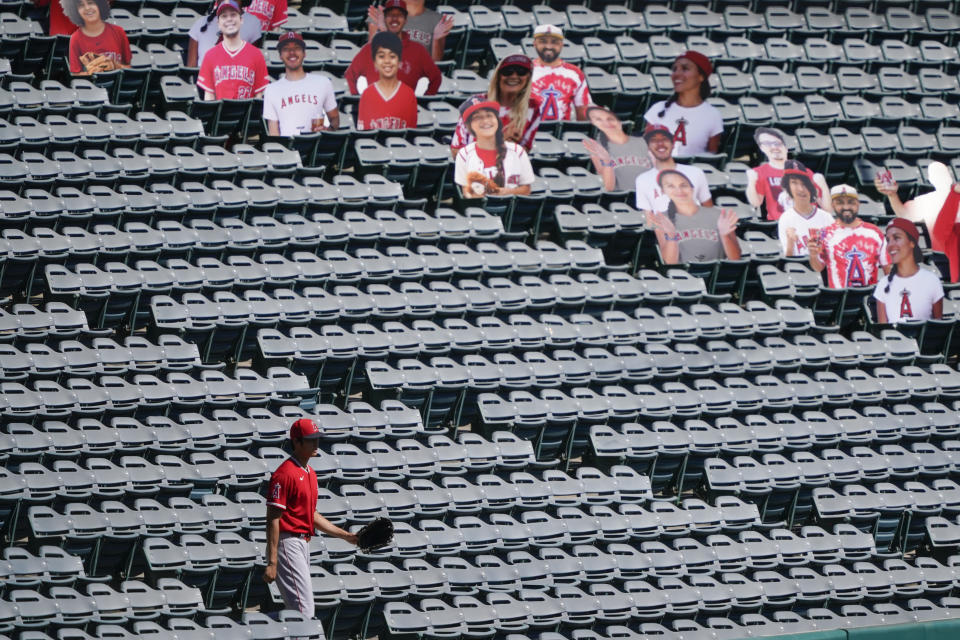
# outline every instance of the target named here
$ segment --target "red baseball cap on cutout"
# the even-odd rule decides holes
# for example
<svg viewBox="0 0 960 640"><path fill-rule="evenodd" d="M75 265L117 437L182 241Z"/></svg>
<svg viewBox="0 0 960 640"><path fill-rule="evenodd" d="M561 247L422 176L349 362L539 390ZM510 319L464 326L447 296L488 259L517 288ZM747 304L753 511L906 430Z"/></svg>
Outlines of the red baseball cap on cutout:
<svg viewBox="0 0 960 640"><path fill-rule="evenodd" d="M529 70L532 70L532 62L528 56L521 54L513 54L505 57L498 65L498 69L503 69L509 66L519 66Z"/></svg>
<svg viewBox="0 0 960 640"><path fill-rule="evenodd" d="M661 124L650 124L646 126L643 134L643 138L648 141L655 134L659 133L667 136L673 139L673 132L671 132L669 128Z"/></svg>
<svg viewBox="0 0 960 640"><path fill-rule="evenodd" d="M276 46L277 50L281 50L286 43L294 43L298 45L303 49L305 49L305 42L299 33L294 31L288 31L281 35L278 40Z"/></svg>
<svg viewBox="0 0 960 640"><path fill-rule="evenodd" d="M706 77L712 74L713 70L712 62L703 54L693 50L689 50L677 56L675 61L685 57L696 65Z"/></svg>
<svg viewBox="0 0 960 640"><path fill-rule="evenodd" d="M320 438L320 431L312 419L302 418L295 421L291 427L290 432L290 439L307 438Z"/></svg>
<svg viewBox="0 0 960 640"><path fill-rule="evenodd" d="M905 233L916 243L919 241L920 233L918 229L914 223L904 218L897 217L887 224L886 229L897 228L901 230Z"/></svg>
<svg viewBox="0 0 960 640"><path fill-rule="evenodd" d="M408 14L408 11L405 0L388 0L383 6L383 13L391 9L398 9L402 10L406 14Z"/></svg>
<svg viewBox="0 0 960 640"><path fill-rule="evenodd" d="M464 123L468 123L472 115L476 112L482 109L488 109L494 112L498 117L500 106L498 102L488 100L474 103L470 105L464 110L462 118Z"/></svg>
<svg viewBox="0 0 960 640"><path fill-rule="evenodd" d="M237 1L235 0L223 0L217 5L216 14L218 17L224 10L229 9L233 9L239 13L243 13Z"/></svg>

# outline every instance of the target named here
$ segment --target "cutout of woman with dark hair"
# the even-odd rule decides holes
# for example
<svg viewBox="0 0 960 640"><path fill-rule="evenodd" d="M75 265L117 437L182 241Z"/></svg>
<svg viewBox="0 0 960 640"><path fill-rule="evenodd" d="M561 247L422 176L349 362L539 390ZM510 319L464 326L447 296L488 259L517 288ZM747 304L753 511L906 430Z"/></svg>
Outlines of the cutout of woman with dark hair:
<svg viewBox="0 0 960 640"><path fill-rule="evenodd" d="M598 131L597 140L587 138L583 140L584 147L590 154L595 170L602 179L605 191L628 191L634 188L637 176L653 167L653 160L644 137L627 135L618 116L608 109L597 105L591 105L586 112L587 117Z"/></svg>
<svg viewBox="0 0 960 640"><path fill-rule="evenodd" d="M707 153L719 153L723 126L722 116L716 108L706 101L711 92L709 78L713 71L712 64L706 56L696 51L686 51L676 58L671 68L671 76L674 92L668 100L654 103L643 116L647 124L661 124L669 128L675 138L674 157L687 157Z"/></svg>
<svg viewBox="0 0 960 640"><path fill-rule="evenodd" d="M877 321L882 324L895 323L905 320L942 319L944 293L939 275L922 267L922 252L919 246L919 231L913 223L903 218L895 218L886 228L887 248L892 264L889 274L877 283L873 296L877 303Z"/></svg>
<svg viewBox="0 0 960 640"><path fill-rule="evenodd" d="M738 260L742 256L736 232L738 217L734 210L711 207L700 207L694 196L694 188L689 178L678 170L664 170L658 174L658 183L670 200L666 213L652 212L647 214L647 225L654 228L659 245L662 259L665 264L711 261L721 259Z"/></svg>

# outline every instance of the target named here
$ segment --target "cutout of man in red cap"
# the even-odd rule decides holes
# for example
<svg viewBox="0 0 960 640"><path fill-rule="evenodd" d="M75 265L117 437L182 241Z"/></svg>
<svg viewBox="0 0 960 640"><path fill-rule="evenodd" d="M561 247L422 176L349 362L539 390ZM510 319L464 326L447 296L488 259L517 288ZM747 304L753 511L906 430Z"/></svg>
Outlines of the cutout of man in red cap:
<svg viewBox="0 0 960 640"><path fill-rule="evenodd" d="M269 85L264 93L263 116L266 121L269 135L289 136L329 129L334 130L339 129L339 113L332 84L328 78L318 74L306 73L303 67L305 55L305 44L299 33L291 31L281 35L276 47L285 66L285 75Z"/></svg>
<svg viewBox="0 0 960 640"><path fill-rule="evenodd" d="M878 283L873 295L877 302L877 321L882 324L890 323L895 324L903 320L942 319L944 290L938 273L922 268L922 252L919 246L919 231L914 223L903 218L895 218L886 227L886 242L892 265L889 275Z"/></svg>
<svg viewBox="0 0 960 640"><path fill-rule="evenodd" d="M317 530L356 544L357 536L337 526L316 512L318 485L315 471L309 465L309 459L317 454L320 432L313 420L302 418L294 422L289 431L293 454L279 466L271 476L267 498L266 551L267 565L262 576L267 583L276 581L286 608L299 611L309 619L314 617L315 609L310 574L310 539Z"/></svg>
<svg viewBox="0 0 960 640"><path fill-rule="evenodd" d="M38 8L49 7L49 22L48 35L52 36L57 35L70 35L78 29L78 25L71 21L66 14L60 0L32 0L34 6Z"/></svg>
<svg viewBox="0 0 960 640"><path fill-rule="evenodd" d="M198 77L197 84L204 92L204 100L239 99L249 99L260 95L269 83L265 59L260 49L244 41L240 35L242 16L240 7L236 0L222 0L217 9L218 26L223 37L222 42L209 50L203 58Z"/></svg>
<svg viewBox="0 0 960 640"><path fill-rule="evenodd" d="M221 39L218 25L214 23L217 19L215 4L209 13L197 19L190 28L186 60L188 67L197 67L201 65L206 52L218 44ZM240 37L245 41L255 45L262 38L261 21L255 16L244 10L241 17ZM242 9L248 3L248 0L237 0Z"/></svg>
<svg viewBox="0 0 960 640"><path fill-rule="evenodd" d="M587 107L591 104L592 100L585 75L580 68L568 62L563 61L560 56L564 43L562 29L549 23L535 28L533 39L538 58L533 63L532 91L542 99L541 116L544 121L555 120L586 120Z"/></svg>
<svg viewBox="0 0 960 640"><path fill-rule="evenodd" d="M672 155L674 143L671 131L663 125L648 125L644 133L644 138L654 160L654 167L638 175L635 182L636 209L645 212L665 212L670 202L669 197L665 194L658 181L658 175L663 171L678 171L688 178L693 188L694 199L701 206L709 208L714 207L706 176L702 170L695 166L677 163Z"/></svg>
<svg viewBox="0 0 960 640"><path fill-rule="evenodd" d="M386 31L377 33L389 33L397 36L402 44L402 56L399 60L397 78L415 91L421 78L426 78L428 82L424 95L435 95L443 78L432 57L423 45L410 39L409 34L403 30L408 15L405 0L388 0L383 8L383 12ZM344 75L352 95L359 95L363 92L358 82L362 77L367 86L377 81L378 77L371 52L374 39L360 48Z"/></svg>
<svg viewBox="0 0 960 640"><path fill-rule="evenodd" d="M674 153L675 157L686 157L707 153L719 153L724 120L718 110L706 101L710 94L709 76L713 73L712 64L706 56L696 51L687 51L676 58L670 70L674 93L667 101L660 101L652 105L643 116L647 124L662 124L672 131L675 144Z"/></svg>

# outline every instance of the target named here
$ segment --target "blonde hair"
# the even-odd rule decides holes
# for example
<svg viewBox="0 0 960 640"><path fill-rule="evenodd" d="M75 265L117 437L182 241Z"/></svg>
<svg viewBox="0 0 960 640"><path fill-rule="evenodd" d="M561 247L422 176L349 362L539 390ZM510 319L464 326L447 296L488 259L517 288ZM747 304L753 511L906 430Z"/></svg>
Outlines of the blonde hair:
<svg viewBox="0 0 960 640"><path fill-rule="evenodd" d="M514 104L510 110L510 122L515 126L517 131L523 132L525 128L530 100L532 93L532 72L527 74L527 80L526 85L519 94ZM490 81L487 94L488 99L501 104L499 86L499 80L501 68L502 67L498 66Z"/></svg>

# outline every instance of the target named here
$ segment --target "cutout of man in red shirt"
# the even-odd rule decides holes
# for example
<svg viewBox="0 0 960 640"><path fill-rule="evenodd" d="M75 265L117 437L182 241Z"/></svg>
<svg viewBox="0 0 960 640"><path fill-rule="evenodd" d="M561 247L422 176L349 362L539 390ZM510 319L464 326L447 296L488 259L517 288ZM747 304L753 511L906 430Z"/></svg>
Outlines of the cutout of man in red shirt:
<svg viewBox="0 0 960 640"><path fill-rule="evenodd" d="M204 91L204 100L241 99L249 99L257 96L263 92L269 83L265 59L260 49L244 41L240 36L240 29L242 22L242 15L240 7L236 0L222 0L217 9L218 24L223 40L204 55L198 76L197 85Z"/></svg>

